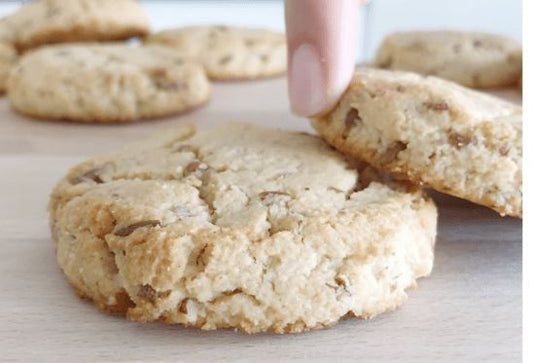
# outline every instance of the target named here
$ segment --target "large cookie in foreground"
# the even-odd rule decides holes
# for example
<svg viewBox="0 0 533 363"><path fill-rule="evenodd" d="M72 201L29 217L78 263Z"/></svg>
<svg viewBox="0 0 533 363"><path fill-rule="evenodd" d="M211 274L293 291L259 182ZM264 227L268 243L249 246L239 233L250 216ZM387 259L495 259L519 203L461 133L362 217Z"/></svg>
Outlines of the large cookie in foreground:
<svg viewBox="0 0 533 363"><path fill-rule="evenodd" d="M367 162L379 169L415 183L422 183L440 191L490 207L501 214L522 217L522 108L497 98L474 91L435 77L423 77L413 73L368 69L360 69L355 71L352 83L336 108L327 115L312 120L313 125L326 141L342 152Z"/></svg>
<svg viewBox="0 0 533 363"><path fill-rule="evenodd" d="M129 46L121 43L91 44L84 43L47 46L30 52L23 57L11 72L8 81L8 96L14 110L33 117L95 123L126 122L140 119L160 117L188 111L206 103L211 94L211 86L201 64L187 60L182 55L171 49L159 46Z"/></svg>
<svg viewBox="0 0 533 363"><path fill-rule="evenodd" d="M210 78L218 80L244 80L276 76L285 73L287 67L286 44L286 39L284 34L272 31L261 29L242 27L214 26L192 26L188 27L167 30L152 34L147 38L147 42L166 45L172 47L189 56L199 60L203 63Z"/></svg>
<svg viewBox="0 0 533 363"><path fill-rule="evenodd" d="M479 88L489 88L513 86L518 82L522 69L522 45L514 39L500 35L487 33L458 31L413 31L392 34L385 38L378 51L375 63L377 67L394 70L412 71L420 74L437 76L453 81L468 87Z"/></svg>
<svg viewBox="0 0 533 363"><path fill-rule="evenodd" d="M100 310L124 313L134 321L160 321L194 326L207 330L232 327L248 332L297 332L329 326L348 316L367 318L397 308L407 297L405 290L415 285L417 278L428 275L432 269L437 215L435 205L420 190L373 181L369 168L360 174L353 165L317 137L306 134L262 129L250 125L230 124L207 132L196 133L193 128L180 128L112 155L97 157L73 168L54 190L49 207L52 233L57 249L57 260L68 279L82 297L91 298Z"/></svg>

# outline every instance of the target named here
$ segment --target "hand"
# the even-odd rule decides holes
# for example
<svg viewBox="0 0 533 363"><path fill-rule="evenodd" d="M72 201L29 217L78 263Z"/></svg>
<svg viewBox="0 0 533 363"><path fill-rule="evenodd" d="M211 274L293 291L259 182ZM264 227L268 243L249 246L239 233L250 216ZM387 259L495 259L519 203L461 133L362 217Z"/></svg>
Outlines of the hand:
<svg viewBox="0 0 533 363"><path fill-rule="evenodd" d="M352 77L355 63L357 20L359 0L285 0L285 18L288 41L289 59L289 94L292 111L302 116L312 116L327 112L335 105L348 86Z"/></svg>

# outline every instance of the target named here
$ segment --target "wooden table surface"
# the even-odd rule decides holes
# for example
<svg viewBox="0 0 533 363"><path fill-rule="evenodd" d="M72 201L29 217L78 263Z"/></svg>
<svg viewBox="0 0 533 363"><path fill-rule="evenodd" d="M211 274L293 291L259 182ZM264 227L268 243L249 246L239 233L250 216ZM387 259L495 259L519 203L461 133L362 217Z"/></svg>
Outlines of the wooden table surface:
<svg viewBox="0 0 533 363"><path fill-rule="evenodd" d="M368 321L347 320L329 329L296 335L246 335L232 331L203 332L196 329L152 323L140 324L100 313L89 303L80 301L73 293L57 266L47 223L46 205L51 188L70 166L94 154L116 149L153 131L192 122L203 128L228 120L248 121L270 127L311 130L307 122L289 114L284 78L258 82L216 85L212 101L200 111L179 117L127 125L98 126L37 121L13 114L5 98L0 99L0 282L0 360L45 361L238 361L411 361L476 362L496 361L507 362L521 360L522 302L522 223L519 219L501 218L490 210L460 200L435 193L440 215L435 267L432 276L420 281L419 288L410 292L410 298L399 310ZM520 94L509 89L500 93L520 103Z"/></svg>

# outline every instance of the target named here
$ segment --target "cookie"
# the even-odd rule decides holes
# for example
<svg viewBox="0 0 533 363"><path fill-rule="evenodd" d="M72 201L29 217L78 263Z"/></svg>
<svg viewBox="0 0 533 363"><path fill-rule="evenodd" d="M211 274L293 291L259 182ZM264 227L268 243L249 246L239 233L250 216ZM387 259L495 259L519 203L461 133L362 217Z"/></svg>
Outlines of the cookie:
<svg viewBox="0 0 533 363"><path fill-rule="evenodd" d="M45 44L65 42L98 41L105 41L120 40L148 34L149 30L149 20L139 2L134 0L38 0L23 6L15 13L7 18L7 22L12 30L14 45L21 51L36 47Z"/></svg>
<svg viewBox="0 0 533 363"><path fill-rule="evenodd" d="M204 70L200 64L186 60L174 50L158 46L130 46L123 44L71 44L42 47L23 56L11 73L8 80L8 95L12 108L24 114L39 118L67 120L85 122L124 122L144 118L152 118L184 112L206 103L211 94L211 87Z"/></svg>
<svg viewBox="0 0 533 363"><path fill-rule="evenodd" d="M286 72L287 63L286 48L286 40L284 34L267 30L241 27L213 26L193 26L163 31L150 35L146 41L150 43L158 43L173 47L187 55L196 58L203 63L210 78L218 80L232 80L253 79L280 75Z"/></svg>
<svg viewBox="0 0 533 363"><path fill-rule="evenodd" d="M435 77L425 77L412 73L371 69L358 69L355 73L350 86L336 108L326 116L314 118L312 124L325 140L343 153L367 162L381 170L392 173L401 178L426 185L438 190L491 208L503 215L522 217L522 108L504 101Z"/></svg>
<svg viewBox="0 0 533 363"><path fill-rule="evenodd" d="M6 88L6 84L9 72L12 68L16 62L18 58L18 54L11 41L11 32L8 26L5 17L0 18L0 94L5 92Z"/></svg>
<svg viewBox="0 0 533 363"><path fill-rule="evenodd" d="M416 284L416 279L429 274L432 268L437 216L434 204L419 189L388 185L373 178L373 174L366 169L359 173L352 164L317 137L308 134L263 129L246 124L228 124L199 134L191 127L183 127L129 147L119 153L94 158L73 168L54 190L49 205L51 228L59 265L80 296L93 300L98 309L125 314L133 321L160 321L198 327L202 329L236 328L246 332L297 332L329 326L344 317L368 318L396 308L407 299L405 290Z"/></svg>
<svg viewBox="0 0 533 363"><path fill-rule="evenodd" d="M522 69L522 48L520 43L514 39L499 35L475 32L447 31L416 31L412 32L397 33L387 36L378 50L375 66L386 69L411 71L426 75L431 75L447 79L468 87L477 88L491 88L511 86L517 83Z"/></svg>
<svg viewBox="0 0 533 363"><path fill-rule="evenodd" d="M12 69L18 58L17 52L11 44L0 41L0 93L4 93L6 89L6 85L8 76L11 69Z"/></svg>

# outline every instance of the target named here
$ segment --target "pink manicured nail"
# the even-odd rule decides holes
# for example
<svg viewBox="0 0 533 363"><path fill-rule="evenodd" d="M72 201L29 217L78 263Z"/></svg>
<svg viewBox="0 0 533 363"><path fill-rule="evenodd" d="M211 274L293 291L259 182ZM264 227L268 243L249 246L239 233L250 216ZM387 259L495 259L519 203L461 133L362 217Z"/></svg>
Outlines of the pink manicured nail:
<svg viewBox="0 0 533 363"><path fill-rule="evenodd" d="M358 6L358 2L354 0L285 0L285 11L289 56L289 93L292 111L297 114L307 117L325 113L331 110L336 104L348 86L351 80L355 63L356 30Z"/></svg>
<svg viewBox="0 0 533 363"><path fill-rule="evenodd" d="M309 44L303 44L296 49L292 58L290 76L290 85L289 89L292 111L303 116L310 116L319 113L326 105L326 95L322 92L326 89L325 85L324 76L320 60L316 51Z"/></svg>

